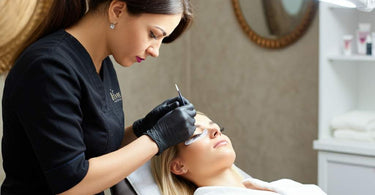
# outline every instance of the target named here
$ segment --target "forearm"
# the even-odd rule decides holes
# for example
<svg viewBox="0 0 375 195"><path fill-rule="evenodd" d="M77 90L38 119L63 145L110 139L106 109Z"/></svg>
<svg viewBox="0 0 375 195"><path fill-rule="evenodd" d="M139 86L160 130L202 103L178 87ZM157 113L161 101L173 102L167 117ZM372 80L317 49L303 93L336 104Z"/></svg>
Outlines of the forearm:
<svg viewBox="0 0 375 195"><path fill-rule="evenodd" d="M98 157L90 159L88 172L81 182L72 188L62 194L62 195L73 194L93 194L98 193L116 184L120 181L126 177L132 172L149 160L158 152L158 147L148 136L144 135L137 139L135 141L120 149L111 153Z"/></svg>
<svg viewBox="0 0 375 195"><path fill-rule="evenodd" d="M121 147L123 147L135 140L137 139L137 138L133 131L132 126L129 126L125 128L125 131L123 139L121 145Z"/></svg>

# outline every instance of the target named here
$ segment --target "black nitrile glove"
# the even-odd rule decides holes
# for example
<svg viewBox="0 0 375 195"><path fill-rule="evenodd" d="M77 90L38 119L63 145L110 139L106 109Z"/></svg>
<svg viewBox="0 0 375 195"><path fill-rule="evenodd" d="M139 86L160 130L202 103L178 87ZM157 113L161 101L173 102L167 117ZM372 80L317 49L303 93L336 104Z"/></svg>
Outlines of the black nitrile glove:
<svg viewBox="0 0 375 195"><path fill-rule="evenodd" d="M151 129L147 130L145 134L149 136L153 140L155 141L158 146L159 150L158 155L171 146L175 145L188 139L194 133L195 129L195 120L194 118L196 114L193 104L189 103L185 105L180 107L179 107L163 116Z"/></svg>
<svg viewBox="0 0 375 195"><path fill-rule="evenodd" d="M179 97L175 97L167 100L162 103L156 107L143 118L138 120L134 122L132 127L135 135L139 137L144 134L144 132L150 129L156 124L159 119L169 112L173 110L179 106L179 105L183 105ZM189 102L188 100L183 97L184 104L188 104Z"/></svg>

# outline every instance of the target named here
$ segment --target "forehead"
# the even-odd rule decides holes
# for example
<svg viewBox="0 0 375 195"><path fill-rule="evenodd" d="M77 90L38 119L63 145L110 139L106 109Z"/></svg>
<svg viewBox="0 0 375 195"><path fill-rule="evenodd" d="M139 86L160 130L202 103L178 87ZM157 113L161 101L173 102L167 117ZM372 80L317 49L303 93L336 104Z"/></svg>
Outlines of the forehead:
<svg viewBox="0 0 375 195"><path fill-rule="evenodd" d="M207 127L215 123L212 121L211 120L211 119L206 116L201 114L197 114L195 117L195 126L200 127L200 126L205 127Z"/></svg>
<svg viewBox="0 0 375 195"><path fill-rule="evenodd" d="M151 26L157 26L165 30L168 34L171 33L178 24L180 21L182 17L182 14L151 14L145 13L138 17L136 17L136 18Z"/></svg>

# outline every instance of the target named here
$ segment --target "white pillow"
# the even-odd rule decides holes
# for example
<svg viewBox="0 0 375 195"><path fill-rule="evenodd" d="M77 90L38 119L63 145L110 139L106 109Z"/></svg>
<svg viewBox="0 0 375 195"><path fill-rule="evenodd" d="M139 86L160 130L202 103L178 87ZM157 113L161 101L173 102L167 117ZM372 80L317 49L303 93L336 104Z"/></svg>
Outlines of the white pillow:
<svg viewBox="0 0 375 195"><path fill-rule="evenodd" d="M150 160L143 165L132 173L127 178L129 182L132 186L138 195L151 195L149 194L156 195L161 195L160 189L158 187L152 175L151 171ZM245 172L234 165L237 169L240 174L245 178L243 179L250 178L252 177Z"/></svg>
<svg viewBox="0 0 375 195"><path fill-rule="evenodd" d="M143 165L132 173L127 178L129 182L132 186L138 195L151 195L149 194L156 195L161 195L160 190L157 185L156 182L153 177L151 171L150 160Z"/></svg>

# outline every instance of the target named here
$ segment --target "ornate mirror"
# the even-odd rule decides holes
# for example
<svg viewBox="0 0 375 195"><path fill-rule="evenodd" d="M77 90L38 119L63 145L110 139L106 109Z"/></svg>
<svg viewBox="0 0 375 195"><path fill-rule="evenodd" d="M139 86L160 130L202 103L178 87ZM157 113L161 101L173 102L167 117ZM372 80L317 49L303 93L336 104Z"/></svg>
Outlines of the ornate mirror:
<svg viewBox="0 0 375 195"><path fill-rule="evenodd" d="M285 47L295 42L303 35L310 25L315 14L318 4L317 0L232 0L232 4L239 23L244 31L251 40L262 47L275 49Z"/></svg>
<svg viewBox="0 0 375 195"><path fill-rule="evenodd" d="M52 1L42 0L0 0L0 74L7 71L11 68L13 60L18 56L28 43L34 41L33 36L29 36L35 34L36 30L45 18L46 14L48 11Z"/></svg>

